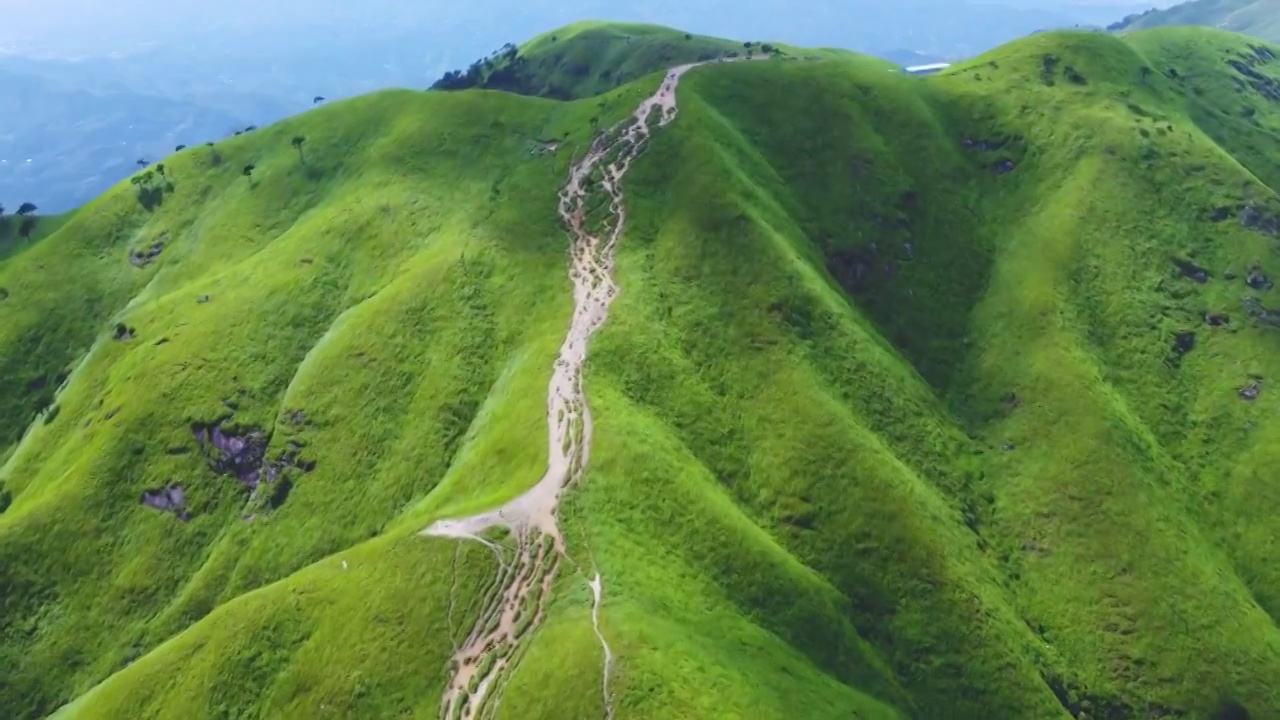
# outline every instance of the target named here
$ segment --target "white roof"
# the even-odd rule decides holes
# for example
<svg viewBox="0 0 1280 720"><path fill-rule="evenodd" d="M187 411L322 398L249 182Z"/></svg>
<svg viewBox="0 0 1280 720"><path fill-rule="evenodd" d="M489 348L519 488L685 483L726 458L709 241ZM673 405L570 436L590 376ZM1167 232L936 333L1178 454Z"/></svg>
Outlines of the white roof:
<svg viewBox="0 0 1280 720"><path fill-rule="evenodd" d="M937 63L922 65L908 67L904 68L906 72L920 72L932 70L939 70L944 69L950 66L950 63L943 62L941 63Z"/></svg>

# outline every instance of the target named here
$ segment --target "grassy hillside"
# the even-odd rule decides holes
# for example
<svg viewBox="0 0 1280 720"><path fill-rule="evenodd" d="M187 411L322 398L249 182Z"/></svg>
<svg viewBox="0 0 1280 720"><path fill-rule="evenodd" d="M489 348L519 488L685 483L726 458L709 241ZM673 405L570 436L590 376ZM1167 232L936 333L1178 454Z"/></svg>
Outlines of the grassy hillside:
<svg viewBox="0 0 1280 720"><path fill-rule="evenodd" d="M1280 3L1275 0L1193 0L1166 8L1128 16L1107 28L1111 30L1135 30L1166 26L1182 26L1191 25L1206 26L1250 35L1273 42L1280 41Z"/></svg>
<svg viewBox="0 0 1280 720"><path fill-rule="evenodd" d="M432 89L451 90L484 88L564 100L596 96L657 71L680 64L718 58L749 57L760 54L802 54L810 58L846 55L843 51L823 50L798 50L782 44L750 41L739 42L685 33L665 27L632 23L579 22L539 36L519 46L509 44L462 70L450 71L434 85Z"/></svg>
<svg viewBox="0 0 1280 720"><path fill-rule="evenodd" d="M616 659L609 687L621 718L1189 718L1265 716L1280 704L1280 581L1271 552L1278 528L1270 462L1280 446L1276 302L1280 111L1265 78L1280 78L1276 50L1219 31L1161 30L1125 36L1041 33L928 79L887 72L884 63L842 54L696 68L681 82L679 118L659 131L624 182L629 218L615 273L621 292L591 350L585 382L596 426L586 476L560 507L572 565L558 574L547 618L504 688L499 718L602 717L602 650L591 625L590 570L604 577L600 625ZM546 466L545 385L573 307L555 198L574 157L660 84L649 75L589 99L567 102L490 91L381 93L321 108L278 125L165 159L165 174L119 187L0 260L0 408L0 484L0 715L80 717L437 717L452 648L462 641L498 571L484 545L417 535L436 519L493 507L533 485ZM216 430L252 449L247 465L210 450Z"/></svg>

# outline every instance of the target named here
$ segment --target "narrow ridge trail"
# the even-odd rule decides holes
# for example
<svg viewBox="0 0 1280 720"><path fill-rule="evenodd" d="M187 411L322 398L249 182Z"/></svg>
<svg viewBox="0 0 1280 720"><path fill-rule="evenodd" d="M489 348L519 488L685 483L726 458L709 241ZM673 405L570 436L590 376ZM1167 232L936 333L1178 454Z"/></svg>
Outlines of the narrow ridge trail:
<svg viewBox="0 0 1280 720"><path fill-rule="evenodd" d="M470 517L440 520L422 531L420 535L480 541L498 555L497 577L484 596L481 611L465 640L455 645L450 681L440 702L442 720L470 720L495 717L508 680L523 655L527 640L544 619L554 578L562 560L569 560L557 519L560 496L586 472L593 427L583 388L583 372L589 339L606 321L609 307L619 291L613 277L614 251L625 229L626 211L621 183L632 162L643 152L652 129L651 115L658 112L657 127L665 126L677 116L676 91L681 75L698 65L732 60L715 60L671 67L657 91L641 103L633 115L596 138L585 157L571 166L569 179L558 195L558 213L571 234L570 278L573 284L574 313L551 375L547 396L548 466L541 480L527 492L499 508ZM606 720L613 718L612 699L607 688L614 658L598 623L603 586L597 571L589 582L593 596L592 622L604 654L603 694ZM508 528L515 540L514 558L506 558L501 546L480 536L493 527ZM594 199L608 204L603 221L593 227L588 218L588 202Z"/></svg>

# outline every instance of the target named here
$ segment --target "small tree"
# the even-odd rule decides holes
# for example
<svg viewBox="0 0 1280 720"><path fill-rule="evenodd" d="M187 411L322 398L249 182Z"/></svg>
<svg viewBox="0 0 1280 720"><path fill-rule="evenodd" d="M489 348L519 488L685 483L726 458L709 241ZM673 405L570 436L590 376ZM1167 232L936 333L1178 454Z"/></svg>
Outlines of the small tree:
<svg viewBox="0 0 1280 720"><path fill-rule="evenodd" d="M3 216L5 209L3 205L4 204L0 204L0 216Z"/></svg>
<svg viewBox="0 0 1280 720"><path fill-rule="evenodd" d="M292 137L291 144L299 154L300 162L305 164L305 157L303 147L306 140L304 136L299 135Z"/></svg>
<svg viewBox="0 0 1280 720"><path fill-rule="evenodd" d="M313 100L313 104L319 104L325 101L326 99L325 97L321 96L315 96Z"/></svg>
<svg viewBox="0 0 1280 720"><path fill-rule="evenodd" d="M252 174L256 167L255 165L250 164L243 167L243 175L248 178L252 178Z"/></svg>
<svg viewBox="0 0 1280 720"><path fill-rule="evenodd" d="M29 239L37 225L37 219L33 217L25 217L21 223L18 231L20 236L24 239Z"/></svg>
<svg viewBox="0 0 1280 720"><path fill-rule="evenodd" d="M27 216L37 211L38 207L34 204L30 202L25 202L20 205L16 215L21 216Z"/></svg>
<svg viewBox="0 0 1280 720"><path fill-rule="evenodd" d="M180 144L175 147L175 152L181 152L182 150L186 149L187 146L183 144Z"/></svg>
<svg viewBox="0 0 1280 720"><path fill-rule="evenodd" d="M155 169L158 174L163 177L166 175L165 165L162 163L157 164Z"/></svg>
<svg viewBox="0 0 1280 720"><path fill-rule="evenodd" d="M150 163L145 159L141 158L136 161L136 165L141 168L145 168Z"/></svg>

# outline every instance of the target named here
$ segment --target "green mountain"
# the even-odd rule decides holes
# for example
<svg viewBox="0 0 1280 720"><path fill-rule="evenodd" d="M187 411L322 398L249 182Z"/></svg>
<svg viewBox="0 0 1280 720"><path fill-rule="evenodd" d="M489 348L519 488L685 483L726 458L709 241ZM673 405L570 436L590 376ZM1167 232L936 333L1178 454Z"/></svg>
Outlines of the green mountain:
<svg viewBox="0 0 1280 720"><path fill-rule="evenodd" d="M420 717L429 718L1261 718L1280 705L1280 573L1273 559L1280 491L1270 467L1280 447L1280 317L1273 285L1280 220L1280 50L1224 32L1181 28L1129 34L1041 33L925 79L849 53L781 52L666 71L607 46L582 77L637 76L599 95L566 102L499 91L383 92L327 105L279 124L176 154L75 212L0 243L0 716L20 718ZM672 47L650 57L679 66L706 51L677 31L647 31Z"/></svg>
<svg viewBox="0 0 1280 720"><path fill-rule="evenodd" d="M1189 25L1203 25L1250 35L1274 42L1280 40L1280 0L1192 0L1187 2L1162 9L1152 9L1142 13L1130 15L1110 26L1109 30L1134 30L1164 26Z"/></svg>

